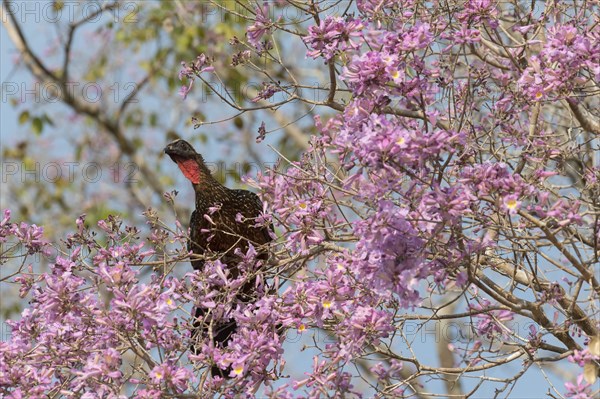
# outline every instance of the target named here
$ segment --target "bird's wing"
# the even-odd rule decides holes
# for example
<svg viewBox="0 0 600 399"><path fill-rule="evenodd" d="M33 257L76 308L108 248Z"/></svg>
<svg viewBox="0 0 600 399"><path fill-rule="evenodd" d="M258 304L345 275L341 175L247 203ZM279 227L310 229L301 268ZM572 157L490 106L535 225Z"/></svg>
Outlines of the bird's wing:
<svg viewBox="0 0 600 399"><path fill-rule="evenodd" d="M239 190L232 190L239 201L243 206L242 213L244 217L253 219L258 217L262 214L263 208L263 204L259 197L254 193L247 190L237 189ZM250 228L253 233L251 238L258 244L265 244L273 240L269 232L269 230L273 231L273 227L272 223L269 227L255 228L252 225Z"/></svg>

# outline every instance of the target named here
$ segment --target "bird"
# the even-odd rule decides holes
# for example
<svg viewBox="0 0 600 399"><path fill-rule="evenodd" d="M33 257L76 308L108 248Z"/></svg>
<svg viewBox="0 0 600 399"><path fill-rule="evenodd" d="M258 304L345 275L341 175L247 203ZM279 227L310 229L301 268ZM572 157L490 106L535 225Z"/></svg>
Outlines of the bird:
<svg viewBox="0 0 600 399"><path fill-rule="evenodd" d="M179 168L182 173L192 184L195 194L195 209L192 213L189 224L190 231L188 245L188 251L195 255L202 255L217 258L227 265L231 278L237 278L240 274L236 266L240 260L237 249L246 254L251 244L257 250L257 259L268 260L268 245L272 240L273 225L256 227L256 219L263 215L263 204L256 194L248 190L227 188L216 180L206 165L203 156L195 151L193 146L183 139L178 139L168 144L163 150ZM234 319L212 321L212 336L214 344L223 348L227 346L232 336L237 331L237 325ZM209 310L200 305L196 306L192 337L197 339L198 335L209 336L209 328L205 319ZM241 288L237 295L239 301L249 303L256 299L256 279L250 279ZM228 379L231 369L223 370L215 365L211 369L212 376L218 376ZM204 259L192 256L191 263L194 270L203 270L205 263ZM194 341L191 350L198 352Z"/></svg>

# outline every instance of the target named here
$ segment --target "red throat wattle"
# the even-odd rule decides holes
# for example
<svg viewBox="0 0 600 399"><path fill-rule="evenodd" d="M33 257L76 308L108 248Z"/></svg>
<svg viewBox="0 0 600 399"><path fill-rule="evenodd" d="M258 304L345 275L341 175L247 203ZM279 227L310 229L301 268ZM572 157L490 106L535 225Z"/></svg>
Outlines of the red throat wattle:
<svg viewBox="0 0 600 399"><path fill-rule="evenodd" d="M186 178L194 184L200 184L200 175L201 177L200 169L196 161L191 159L187 159L185 160L177 160L177 164L180 169Z"/></svg>

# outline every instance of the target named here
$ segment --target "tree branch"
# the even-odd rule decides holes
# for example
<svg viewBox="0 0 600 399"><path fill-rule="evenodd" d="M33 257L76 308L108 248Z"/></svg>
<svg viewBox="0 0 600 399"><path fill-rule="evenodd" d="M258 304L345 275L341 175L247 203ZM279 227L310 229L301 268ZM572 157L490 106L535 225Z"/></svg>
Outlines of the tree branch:
<svg viewBox="0 0 600 399"><path fill-rule="evenodd" d="M68 82L52 73L33 52L27 42L14 16L6 7L11 2L5 2L0 10L0 17L4 26L15 46L22 56L25 64L34 76L43 83L54 83L48 86L48 90L54 96L60 99L78 113L86 115L92 118L114 138L123 153L129 157L138 167L148 185L152 188L156 194L161 195L164 191L161 184L144 159L136 154L135 146L126 137L120 127L118 121L110 118L100 111L99 107L80 101L74 96L69 87Z"/></svg>
<svg viewBox="0 0 600 399"><path fill-rule="evenodd" d="M575 100L571 98L567 98L566 100L572 113L581 125L582 128L588 131L597 135L600 135L600 123L599 118L593 115L583 106L579 104Z"/></svg>

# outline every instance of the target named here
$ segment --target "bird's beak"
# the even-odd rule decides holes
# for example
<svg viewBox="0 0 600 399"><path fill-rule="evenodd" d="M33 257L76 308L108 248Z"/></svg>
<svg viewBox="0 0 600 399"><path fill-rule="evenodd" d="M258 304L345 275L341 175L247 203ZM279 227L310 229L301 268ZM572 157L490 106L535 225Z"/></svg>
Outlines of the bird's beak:
<svg viewBox="0 0 600 399"><path fill-rule="evenodd" d="M164 148L164 153L170 155L174 154L175 153L175 149L174 149L172 144L173 143L169 144Z"/></svg>

